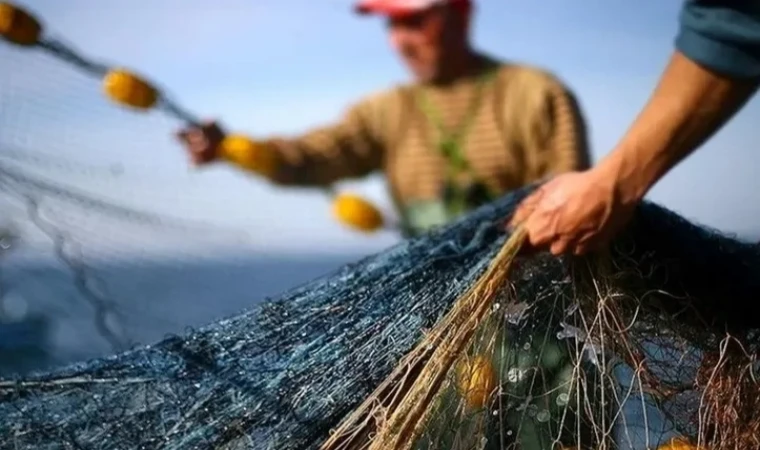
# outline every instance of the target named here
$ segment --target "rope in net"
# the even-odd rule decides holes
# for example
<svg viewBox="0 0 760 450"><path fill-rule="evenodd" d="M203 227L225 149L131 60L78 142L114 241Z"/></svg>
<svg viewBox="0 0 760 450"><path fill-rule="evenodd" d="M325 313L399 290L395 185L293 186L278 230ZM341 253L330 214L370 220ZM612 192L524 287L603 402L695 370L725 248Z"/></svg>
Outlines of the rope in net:
<svg viewBox="0 0 760 450"><path fill-rule="evenodd" d="M643 203L629 226L604 253L583 258L517 254L524 237L520 229L505 235L501 224L533 186L508 195L429 235L406 241L379 254L347 266L228 319L111 356L0 381L0 449L185 449L189 448L244 449L396 450L407 449L697 449L722 450L760 447L760 385L757 380L760 345L760 277L760 248L697 226L654 204ZM16 34L16 41L38 46L40 33ZM20 185L18 171L1 172L3 184ZM46 186L28 174L22 181L38 190Z"/></svg>

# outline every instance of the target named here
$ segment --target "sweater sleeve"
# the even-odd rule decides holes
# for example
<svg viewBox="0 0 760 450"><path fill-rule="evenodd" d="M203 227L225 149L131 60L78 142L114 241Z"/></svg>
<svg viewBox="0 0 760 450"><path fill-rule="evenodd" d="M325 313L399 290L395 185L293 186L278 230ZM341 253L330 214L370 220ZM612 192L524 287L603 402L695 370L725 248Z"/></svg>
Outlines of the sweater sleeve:
<svg viewBox="0 0 760 450"><path fill-rule="evenodd" d="M385 150L383 131L387 102L393 99L393 92L384 92L372 95L351 106L336 123L314 128L298 136L290 137L276 137L265 140L264 144L274 151L279 162L278 170L270 179L274 184L297 186L326 186L343 179L362 177L382 168Z"/></svg>
<svg viewBox="0 0 760 450"><path fill-rule="evenodd" d="M551 176L570 171L586 170L590 165L590 158L586 123L579 105L573 93L557 81L551 80L548 87L546 99L551 125L547 148L540 153L545 157L540 158L542 169L542 177Z"/></svg>
<svg viewBox="0 0 760 450"><path fill-rule="evenodd" d="M508 81L505 93L505 132L509 140L516 144L522 164L521 183L528 184L566 172L584 170L590 166L590 158L586 123L581 110L572 92L559 79L549 72L534 67L514 67L506 71Z"/></svg>
<svg viewBox="0 0 760 450"><path fill-rule="evenodd" d="M688 58L712 71L736 78L747 79L760 78L760 0L685 0L680 16L680 29L675 42L676 48Z"/></svg>

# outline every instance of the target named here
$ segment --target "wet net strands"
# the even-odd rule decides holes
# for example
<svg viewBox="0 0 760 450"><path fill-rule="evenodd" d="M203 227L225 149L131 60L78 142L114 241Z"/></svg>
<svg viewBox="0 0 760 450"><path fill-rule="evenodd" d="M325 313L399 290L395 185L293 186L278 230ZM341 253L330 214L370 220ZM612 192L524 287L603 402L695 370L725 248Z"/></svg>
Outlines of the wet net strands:
<svg viewBox="0 0 760 450"><path fill-rule="evenodd" d="M2 445L46 449L67 442L98 449L149 448L477 448L500 449L593 448L626 449L653 448L680 437L714 450L756 445L758 420L756 361L758 346L756 297L760 282L754 274L760 263L758 248L704 230L655 205L644 204L628 231L618 239L608 258L563 260L541 255L518 257L508 281L491 285L487 309L471 316L472 335L451 334L412 365L421 345L439 334L465 293L475 286L506 242L501 225L523 193L519 191L432 235L403 243L380 254L344 268L234 318L127 353L3 384L0 390L0 436L9 436ZM395 402L413 409L389 411L381 387L397 392ZM456 351L446 355L447 363L435 363L445 346L456 343ZM424 374L445 373L433 383Z"/></svg>

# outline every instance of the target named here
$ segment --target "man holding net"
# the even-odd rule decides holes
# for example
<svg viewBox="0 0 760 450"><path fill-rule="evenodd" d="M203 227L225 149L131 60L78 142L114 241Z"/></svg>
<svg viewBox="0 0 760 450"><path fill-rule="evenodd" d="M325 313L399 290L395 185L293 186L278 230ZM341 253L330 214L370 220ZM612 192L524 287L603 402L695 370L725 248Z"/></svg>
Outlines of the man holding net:
<svg viewBox="0 0 760 450"><path fill-rule="evenodd" d="M727 1L689 0L684 2L675 50L650 100L616 148L593 169L560 175L545 185L522 203L512 218L511 225L524 224L531 246L550 249L553 254L568 253L581 254L606 244L631 218L636 206L659 179L711 137L739 110L757 90L760 80L760 1ZM758 142L747 142L751 146L757 146Z"/></svg>
<svg viewBox="0 0 760 450"><path fill-rule="evenodd" d="M352 106L338 123L315 129L293 138L274 138L259 141L253 150L243 155L220 154L219 147L225 133L214 123L179 133L194 162L201 165L222 159L251 172L259 172L278 185L325 187L343 179L362 177L376 171L384 173L404 231L408 235L415 235L448 222L464 213L505 193L541 179L569 171L587 169L589 162L585 126L577 104L568 89L552 75L540 69L497 61L473 49L469 39L472 0L364 0L355 5L359 14L379 14L387 19L391 43L413 75L415 82L368 96ZM261 173L261 159L277 161L274 170Z"/></svg>

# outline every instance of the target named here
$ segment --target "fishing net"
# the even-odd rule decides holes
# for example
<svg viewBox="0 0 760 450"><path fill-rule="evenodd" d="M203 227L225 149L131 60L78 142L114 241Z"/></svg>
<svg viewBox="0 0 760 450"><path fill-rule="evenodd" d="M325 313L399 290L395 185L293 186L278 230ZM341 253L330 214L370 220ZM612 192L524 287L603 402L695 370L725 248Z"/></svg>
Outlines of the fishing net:
<svg viewBox="0 0 760 450"><path fill-rule="evenodd" d="M533 449L574 448L645 449L686 438L712 449L757 448L760 407L756 377L758 344L758 248L700 228L655 205L645 204L605 258L562 259L540 254L516 257L506 252L501 225L523 193L518 191L433 234L402 243L382 253L346 267L233 318L123 354L0 384L0 434L4 448L89 448L108 449L167 448L276 448L280 449L435 448Z"/></svg>
<svg viewBox="0 0 760 450"><path fill-rule="evenodd" d="M22 372L116 352L231 314L248 305L247 292L257 292L262 298L306 281L354 258L354 254L321 254L307 247L291 256L270 249L264 237L274 230L259 218L269 212L256 195L267 189L262 183L214 177L214 171L187 171L187 161L176 140L175 131L196 119L157 88L136 75L92 57L40 25L37 19L13 4L0 2L0 60L12 70L0 70L0 229L11 227L19 235L13 248L0 254L0 374ZM372 228L383 222L380 213L357 196L341 195L332 203L334 214L358 228ZM246 139L237 139L233 144L252 145Z"/></svg>
<svg viewBox="0 0 760 450"><path fill-rule="evenodd" d="M139 112L118 106L104 96L98 76L108 68L80 57L59 41L49 40L46 50L17 46L0 38L0 190L0 232L8 231L15 238L0 249L0 374L19 373L123 351L136 344L144 344L233 313L251 305L245 293L255 292L264 297L305 281L351 259L349 255L305 262L264 252L259 238L244 216L234 222L221 217L214 174L190 172L172 133L183 124L174 118L158 112ZM0 31L7 25L4 14L6 2L0 5Z"/></svg>
<svg viewBox="0 0 760 450"><path fill-rule="evenodd" d="M133 335L145 343L146 329L180 331L183 327L159 314L161 297L184 278L182 273L211 258L193 255L192 246L212 242L235 242L235 233L128 207L71 186L41 172L37 167L4 160L9 153L0 148L0 201L3 216L15 238L0 256L0 331L4 342L0 343L0 372L23 372L31 368L58 364L124 350L134 343ZM155 255L154 239L165 247L185 249L173 252L164 262L140 250L152 248ZM62 342L55 343L55 332L63 337ZM161 273L172 275L166 279L160 279ZM213 284L217 281L210 277L207 284ZM196 282L194 287L203 286L204 282Z"/></svg>
<svg viewBox="0 0 760 450"><path fill-rule="evenodd" d="M517 255L523 232L504 233L502 225L520 199L534 187L515 192L446 227L350 265L225 320L124 351L108 315L111 297L89 282L70 241L135 240L135 247L156 244L156 234L187 241L209 234L158 214L114 205L112 201L77 189L71 182L72 161L33 151L55 144L87 151L81 142L55 128L55 116L47 107L36 110L47 123L36 135L9 135L28 118L9 105L34 106L30 101L11 103L26 78L18 77L14 89L3 88L0 184L8 212L15 208L54 243L57 255L73 269L74 279L94 308L98 327L113 346L113 356L0 379L0 449L317 449L329 450L472 449L607 449L690 448L688 442L713 450L760 447L760 386L757 381L759 335L760 249L693 224L656 205L646 203L606 253L582 258L556 258L545 254ZM106 69L86 62L57 41L46 40L41 48L101 75ZM104 229L108 220L133 224L126 237ZM44 94L59 93L61 108L73 101L52 79ZM255 304L262 296L241 292L242 304ZM65 173L68 183L52 176L45 164ZM169 102L161 106L185 119L189 117ZM112 125L130 129L127 114ZM152 230L140 240L134 230ZM98 221L87 220L97 211Z"/></svg>

